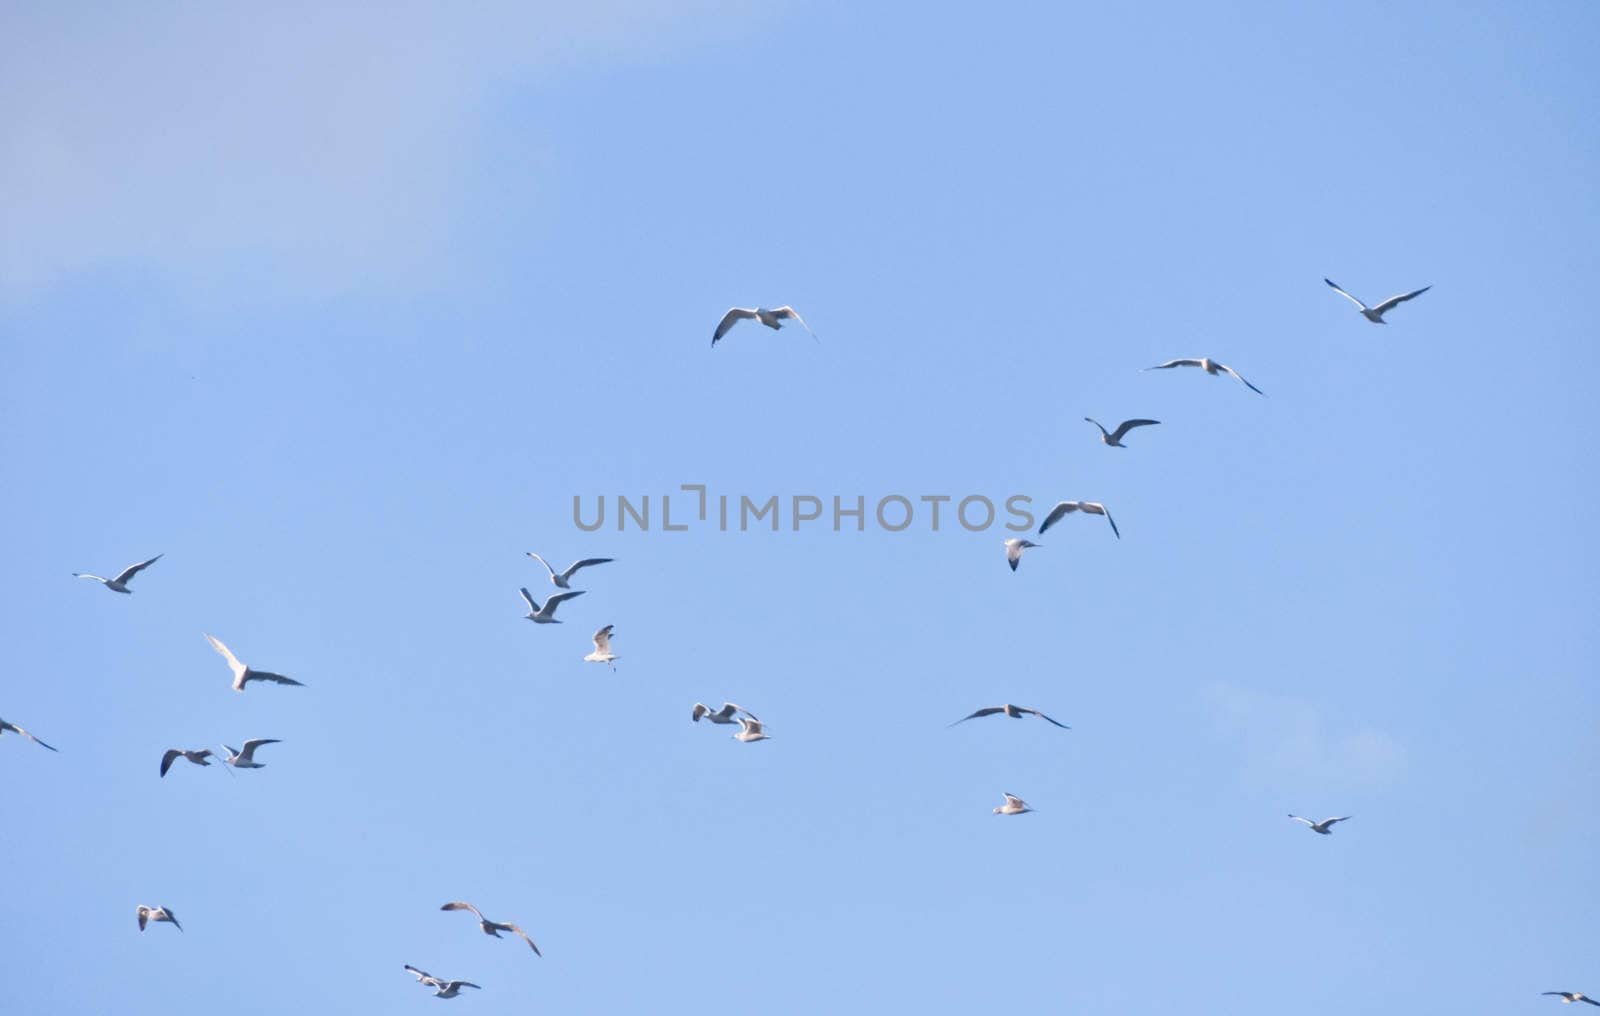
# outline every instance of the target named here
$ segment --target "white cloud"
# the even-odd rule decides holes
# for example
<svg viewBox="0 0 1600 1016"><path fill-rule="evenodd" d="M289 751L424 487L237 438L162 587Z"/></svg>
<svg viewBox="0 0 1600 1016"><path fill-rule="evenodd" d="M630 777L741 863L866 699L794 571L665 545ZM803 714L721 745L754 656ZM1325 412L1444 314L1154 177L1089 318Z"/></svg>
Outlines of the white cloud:
<svg viewBox="0 0 1600 1016"><path fill-rule="evenodd" d="M1345 730L1330 729L1322 708L1309 700L1258 692L1218 682L1203 690L1218 735L1238 745L1246 771L1252 776L1334 786L1377 785L1396 779L1406 766L1406 750L1393 736L1368 726Z"/></svg>

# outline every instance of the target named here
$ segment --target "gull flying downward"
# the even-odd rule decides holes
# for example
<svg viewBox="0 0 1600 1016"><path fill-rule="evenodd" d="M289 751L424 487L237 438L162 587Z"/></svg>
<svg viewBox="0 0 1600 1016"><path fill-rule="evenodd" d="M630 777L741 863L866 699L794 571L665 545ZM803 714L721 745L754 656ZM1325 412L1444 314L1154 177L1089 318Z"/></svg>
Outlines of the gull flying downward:
<svg viewBox="0 0 1600 1016"><path fill-rule="evenodd" d="M1219 362L1212 360L1208 357L1201 358L1183 358L1171 360L1143 370L1167 369L1183 366L1193 366L1202 368L1209 374L1215 376L1220 372L1229 374L1258 394L1266 394L1245 379L1232 368Z"/></svg>
<svg viewBox="0 0 1600 1016"><path fill-rule="evenodd" d="M532 557L545 567L549 573L551 582L560 589L570 589L570 580L578 570L587 567L611 562L615 559L603 558L579 559L562 572L558 573L539 555L533 552L527 552L527 556Z"/></svg>
<svg viewBox="0 0 1600 1016"><path fill-rule="evenodd" d="M1580 992L1553 991L1541 992L1541 995L1554 996L1561 996L1563 1003L1584 1002L1593 1005L1600 1006L1600 1002Z"/></svg>
<svg viewBox="0 0 1600 1016"><path fill-rule="evenodd" d="M1102 433L1102 442L1110 447L1125 448L1126 446L1121 443L1123 437L1132 429L1143 426L1159 425L1160 421L1145 419L1135 419L1123 421L1114 431L1108 433L1104 426L1092 418L1085 417L1084 421L1093 423Z"/></svg>
<svg viewBox="0 0 1600 1016"><path fill-rule="evenodd" d="M35 743L52 751L59 751L57 749L39 739L28 731L16 725L0 719L0 737L7 731L14 732L33 741Z"/></svg>
<svg viewBox="0 0 1600 1016"><path fill-rule="evenodd" d="M593 634L594 651L583 658L587 662L598 662L611 664L620 657L611 652L610 639L615 625L608 624Z"/></svg>
<svg viewBox="0 0 1600 1016"><path fill-rule="evenodd" d="M468 987L481 990L480 986L473 983L460 980L451 980L447 981L433 976L406 963L403 968L413 974L421 985L435 988L434 997L451 998L458 996L461 988Z"/></svg>
<svg viewBox="0 0 1600 1016"><path fill-rule="evenodd" d="M139 905L136 912L139 928L141 932L145 931L148 922L161 922L172 923L181 933L182 929L174 913L164 906L152 907Z"/></svg>
<svg viewBox="0 0 1600 1016"><path fill-rule="evenodd" d="M536 602L524 586L520 591L529 608L529 613L524 617L540 624L563 623L554 617L554 613L559 604L572 598L583 595L585 591L570 591L552 595L542 606Z"/></svg>
<svg viewBox="0 0 1600 1016"><path fill-rule="evenodd" d="M971 719L1002 713L1007 717L1020 718L1025 714L1036 716L1049 722L1063 729L1071 729L1066 725L1062 724L1035 709L1024 707L1019 707L1008 703L1002 706L981 708L947 726L953 726Z"/></svg>
<svg viewBox="0 0 1600 1016"><path fill-rule="evenodd" d="M536 954L542 957L542 953L525 931L515 924L490 921L482 915L481 911L470 903L455 901L442 905L440 909L444 911L468 910L477 916L480 928L486 934L498 938L501 931L511 932L522 938Z"/></svg>
<svg viewBox="0 0 1600 1016"><path fill-rule="evenodd" d="M1042 546L1024 539L1013 538L1003 541L1006 548L1006 557L1012 571L1017 571L1023 552L1027 549Z"/></svg>
<svg viewBox="0 0 1600 1016"><path fill-rule="evenodd" d="M1004 793L1005 802L992 810L992 814L1013 815L1034 811L1023 800L1009 793Z"/></svg>
<svg viewBox="0 0 1600 1016"><path fill-rule="evenodd" d="M181 757L194 764L201 766L210 766L208 759L215 754L209 749L193 750L169 749L163 755L160 767L160 776L164 777L174 762Z"/></svg>
<svg viewBox="0 0 1600 1016"><path fill-rule="evenodd" d="M1410 300L1430 290L1432 285L1407 293L1393 296L1374 307L1369 308L1359 300L1329 279L1325 278L1325 283L1357 306L1364 317L1371 322L1378 324L1387 324L1383 319L1384 314L1399 304Z"/></svg>
<svg viewBox="0 0 1600 1016"><path fill-rule="evenodd" d="M1327 818L1318 823L1306 818L1291 814L1290 818L1305 824L1313 831L1324 835L1332 835L1332 826L1336 823L1347 820L1353 816L1333 817Z"/></svg>
<svg viewBox="0 0 1600 1016"><path fill-rule="evenodd" d="M741 722L734 714L742 713L751 719L759 721L757 717L736 704L725 702L719 710L715 711L710 710L705 704L696 702L693 708L691 718L696 723L703 717L715 724L730 725Z"/></svg>
<svg viewBox="0 0 1600 1016"><path fill-rule="evenodd" d="M1077 501L1061 501L1056 504L1047 516L1038 531L1041 535L1062 518L1071 513L1079 511L1089 514L1098 514L1106 517L1116 537L1120 540L1120 532L1105 506L1101 503Z"/></svg>
<svg viewBox="0 0 1600 1016"><path fill-rule="evenodd" d="M256 670L239 661L235 655L218 639L206 632L205 637L215 650L225 658L231 671L234 675L233 688L236 692L243 692L247 683L251 681L263 681L294 686L303 686L302 682L274 673Z"/></svg>
<svg viewBox="0 0 1600 1016"><path fill-rule="evenodd" d="M96 580L102 582L107 589L120 593L131 594L132 590L127 587L127 583L141 571L159 560L164 554L158 554L157 556L142 562L128 566L114 577L109 579L89 573L73 573L74 577Z"/></svg>
<svg viewBox="0 0 1600 1016"><path fill-rule="evenodd" d="M713 347L740 320L753 319L774 330L781 329L781 320L792 319L800 323L802 327L816 339L815 333L811 331L799 314L792 307L785 305L772 310L761 308L732 308L723 316L714 333L711 343Z"/></svg>

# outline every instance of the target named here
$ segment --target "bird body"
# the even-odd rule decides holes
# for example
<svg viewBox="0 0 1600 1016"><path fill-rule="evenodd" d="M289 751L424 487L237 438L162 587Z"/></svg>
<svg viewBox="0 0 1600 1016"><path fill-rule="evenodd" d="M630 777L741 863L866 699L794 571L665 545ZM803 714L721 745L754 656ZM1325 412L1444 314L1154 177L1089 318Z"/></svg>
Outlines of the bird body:
<svg viewBox="0 0 1600 1016"><path fill-rule="evenodd" d="M715 724L732 725L741 722L734 714L741 713L750 718L759 722L758 718L746 710L732 703L725 702L719 710L713 711L703 704L696 702L693 708L691 718L696 723L703 717Z"/></svg>
<svg viewBox="0 0 1600 1016"><path fill-rule="evenodd" d="M1289 814L1290 818L1305 824L1314 832L1325 835L1332 835L1332 826L1336 823L1347 820L1353 816L1334 817L1326 818L1319 823L1300 816Z"/></svg>
<svg viewBox="0 0 1600 1016"><path fill-rule="evenodd" d="M1384 314L1399 304L1412 299L1431 289L1431 285L1411 292L1393 296L1374 307L1369 307L1329 279L1323 279L1327 285L1356 305L1362 315L1369 321L1376 324L1386 324L1383 318Z"/></svg>
<svg viewBox="0 0 1600 1016"><path fill-rule="evenodd" d="M1005 800L1003 804L993 809L992 814L1013 815L1034 811L1023 800L1009 793L1004 793Z"/></svg>
<svg viewBox="0 0 1600 1016"><path fill-rule="evenodd" d="M1265 393L1245 379L1232 368L1219 362L1212 360L1208 357L1201 358L1185 358L1175 359L1143 370L1169 369L1181 366L1193 366L1202 368L1207 373L1214 376L1220 373L1225 373L1233 377L1258 394L1264 395Z"/></svg>
<svg viewBox="0 0 1600 1016"><path fill-rule="evenodd" d="M174 762L181 757L194 764L201 766L210 766L208 759L214 754L210 749L191 750L175 749L169 749L163 755L160 767L160 776L164 777Z"/></svg>
<svg viewBox="0 0 1600 1016"><path fill-rule="evenodd" d="M158 554L157 556L137 564L130 565L110 579L89 573L73 573L74 577L89 579L99 581L108 589L118 593L131 594L132 590L127 587L127 583L141 571L159 560L165 554Z"/></svg>
<svg viewBox="0 0 1600 1016"><path fill-rule="evenodd" d="M9 731L16 733L51 751L59 750L44 742L20 726L10 723L0 719L0 736Z"/></svg>
<svg viewBox="0 0 1600 1016"><path fill-rule="evenodd" d="M467 910L472 912L478 919L480 930L493 937L499 938L502 931L514 933L523 939L537 955L542 957L542 953L525 931L515 924L489 921L474 905L461 901L454 901L442 905L440 909L444 911Z"/></svg>
<svg viewBox="0 0 1600 1016"><path fill-rule="evenodd" d="M610 647L610 639L615 625L606 625L594 634L593 639L595 650L583 658L585 662L598 662L612 664L620 657L612 653Z"/></svg>
<svg viewBox="0 0 1600 1016"><path fill-rule="evenodd" d="M146 928L148 922L159 922L172 923L181 933L182 929L174 913L164 906L153 907L139 905L136 910L139 929L142 933Z"/></svg>
<svg viewBox="0 0 1600 1016"><path fill-rule="evenodd" d="M1004 541L1006 549L1006 557L1012 571L1016 571L1018 567L1023 553L1026 549L1041 546L1025 539L1012 538Z"/></svg>
<svg viewBox="0 0 1600 1016"><path fill-rule="evenodd" d="M559 604L577 596L584 595L584 591L569 591L553 595L542 605L536 602L527 589L524 587L519 590L529 608L529 613L525 615L526 619L542 624L564 623L554 617L554 613Z"/></svg>
<svg viewBox="0 0 1600 1016"><path fill-rule="evenodd" d="M223 745L229 756L223 760L224 764L239 768L263 768L265 764L254 761L253 755L258 748L265 745L275 743L281 743L279 739L254 739L244 742L242 750L238 751L227 745Z"/></svg>
<svg viewBox="0 0 1600 1016"><path fill-rule="evenodd" d="M205 632L205 637L215 650L225 658L234 677L232 688L237 692L243 692L247 683L252 681L267 682L295 686L303 686L302 682L275 673L256 670L244 664L220 640Z"/></svg>
<svg viewBox="0 0 1600 1016"><path fill-rule="evenodd" d="M739 718L737 722L741 725L741 731L731 736L743 742L752 742L770 738L765 732L761 721L751 718Z"/></svg>
<svg viewBox="0 0 1600 1016"><path fill-rule="evenodd" d="M1120 540L1120 533L1112 517L1104 505L1096 502L1074 501L1061 501L1054 506L1041 525L1038 531L1041 535L1049 528L1070 513L1081 512L1088 514L1098 514L1106 517L1116 537Z"/></svg>
<svg viewBox="0 0 1600 1016"><path fill-rule="evenodd" d="M720 321L710 342L713 347L740 320L753 319L774 330L779 330L784 319L794 319L815 339L815 334L792 307L786 305L770 310L763 308L730 308Z"/></svg>
<svg viewBox="0 0 1600 1016"><path fill-rule="evenodd" d="M558 573L539 555L533 552L527 552L527 556L532 557L547 569L552 584L563 590L570 589L570 580L578 570L587 567L611 562L615 559L603 558L582 559L575 562L562 572Z"/></svg>
<svg viewBox="0 0 1600 1016"><path fill-rule="evenodd" d="M1020 718L1024 715L1034 715L1063 729L1071 728L1033 708L1019 707L1008 703L1002 706L981 708L969 715L948 725L953 726L971 719L1000 714L1013 718Z"/></svg>

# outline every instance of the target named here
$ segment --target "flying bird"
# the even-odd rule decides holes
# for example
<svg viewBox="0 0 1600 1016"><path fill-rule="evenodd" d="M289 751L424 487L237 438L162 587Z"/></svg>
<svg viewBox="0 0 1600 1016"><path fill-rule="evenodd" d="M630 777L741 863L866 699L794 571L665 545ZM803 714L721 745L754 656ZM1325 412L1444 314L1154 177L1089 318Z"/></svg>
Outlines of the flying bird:
<svg viewBox="0 0 1600 1016"><path fill-rule="evenodd" d="M761 721L751 718L739 718L737 722L741 725L741 731L731 736L743 742L752 742L764 739L769 739L770 735L765 733Z"/></svg>
<svg viewBox="0 0 1600 1016"><path fill-rule="evenodd" d="M1554 996L1560 996L1564 1004L1575 1002L1585 1002L1592 1005L1600 1006L1600 1002L1580 992L1553 991L1541 992L1541 995Z"/></svg>
<svg viewBox="0 0 1600 1016"><path fill-rule="evenodd" d="M29 739L40 746L52 751L57 751L59 750L41 740L23 728L16 725L0 719L0 737L7 731L11 731Z"/></svg>
<svg viewBox="0 0 1600 1016"><path fill-rule="evenodd" d="M608 624L593 634L594 651L583 658L587 662L598 662L612 664L620 657L611 652L610 641L614 626Z"/></svg>
<svg viewBox="0 0 1600 1016"><path fill-rule="evenodd" d="M1245 379L1232 368L1206 357L1204 358L1189 358L1175 359L1143 370L1167 369L1183 366L1191 366L1200 367L1213 376L1221 372L1229 374L1258 394L1266 394Z"/></svg>
<svg viewBox="0 0 1600 1016"><path fill-rule="evenodd" d="M584 595L584 591L570 591L552 595L542 606L535 601L524 586L520 591L529 608L529 613L524 617L539 624L563 623L554 617L554 613L559 604L569 599Z"/></svg>
<svg viewBox="0 0 1600 1016"><path fill-rule="evenodd" d="M109 590L120 593L131 594L132 590L127 587L127 583L141 571L159 560L165 554L158 554L157 556L142 562L128 566L114 577L109 579L89 573L73 573L74 577L97 580L101 582Z"/></svg>
<svg viewBox="0 0 1600 1016"><path fill-rule="evenodd" d="M247 683L253 681L262 681L294 686L304 686L302 682L274 673L252 669L241 662L221 641L205 632L205 637L216 651L225 658L234 676L232 687L237 692L243 692Z"/></svg>
<svg viewBox="0 0 1600 1016"><path fill-rule="evenodd" d="M172 923L181 933L182 929L174 913L164 906L154 908L140 904L136 911L139 928L141 932L145 931L148 922L161 922Z"/></svg>
<svg viewBox="0 0 1600 1016"><path fill-rule="evenodd" d="M1056 504L1047 516L1038 531L1041 535L1062 518L1076 510L1089 514L1098 514L1106 517L1116 537L1120 540L1120 533L1113 519L1103 504L1094 502L1070 501L1061 501Z"/></svg>
<svg viewBox="0 0 1600 1016"><path fill-rule="evenodd" d="M759 722L758 718L746 710L732 703L725 702L719 710L715 711L710 710L705 704L696 702L693 708L691 718L696 723L703 717L716 724L730 725L740 722L736 717L735 713L742 713L746 716Z"/></svg>
<svg viewBox="0 0 1600 1016"><path fill-rule="evenodd" d="M1331 827L1336 823L1347 820L1353 816L1335 817L1330 817L1318 823L1306 818L1291 814L1290 818L1305 824L1313 831L1324 835L1331 835L1332 831Z"/></svg>
<svg viewBox="0 0 1600 1016"><path fill-rule="evenodd" d="M772 310L761 308L748 309L735 307L726 312L715 331L711 343L713 347L740 320L753 319L774 330L780 329L782 319L794 319L815 339L815 334L792 307L786 305Z"/></svg>
<svg viewBox="0 0 1600 1016"><path fill-rule="evenodd" d="M1023 800L1009 793L1004 793L1005 800L1004 804L993 809L992 814L1013 815L1033 811Z"/></svg>
<svg viewBox="0 0 1600 1016"><path fill-rule="evenodd" d="M537 955L542 957L542 953L525 931L515 924L489 921L477 908L469 903L457 901L444 904L440 909L444 911L468 910L477 916L480 928L486 934L498 938L501 931L511 932L521 937Z"/></svg>
<svg viewBox="0 0 1600 1016"><path fill-rule="evenodd" d="M1084 421L1093 423L1102 433L1102 442L1111 447L1125 448L1121 440L1132 429L1143 426L1159 425L1160 421L1145 419L1135 419L1123 421L1113 432L1107 432L1106 428L1097 421L1091 418L1085 417Z"/></svg>
<svg viewBox="0 0 1600 1016"><path fill-rule="evenodd" d="M971 719L1002 713L1007 717L1020 718L1025 714L1036 716L1049 722L1063 729L1072 729L1037 710L1025 707L1019 707L1008 703L1002 706L981 708L969 715L948 725L953 726Z"/></svg>
<svg viewBox="0 0 1600 1016"><path fill-rule="evenodd" d="M194 764L201 766L210 766L208 758L213 756L213 752L209 749L193 750L169 749L163 755L160 767L160 776L164 777L174 762L181 757Z"/></svg>
<svg viewBox="0 0 1600 1016"><path fill-rule="evenodd" d="M223 745L229 756L223 760L224 764L240 768L263 768L264 764L255 762L253 757L256 750L265 745L275 743L281 743L279 739L253 739L245 742L242 751L237 751L230 746Z"/></svg>
<svg viewBox="0 0 1600 1016"><path fill-rule="evenodd" d="M447 981L433 976L406 963L403 968L413 974L421 985L435 988L434 997L449 998L457 997L461 988L468 987L481 990L480 986L473 983L460 980L451 980Z"/></svg>
<svg viewBox="0 0 1600 1016"><path fill-rule="evenodd" d="M1364 317L1372 323L1384 324L1383 315L1399 304L1410 300L1428 291L1432 285L1411 292L1391 297L1374 307L1370 308L1329 279L1325 278L1325 283L1357 306Z"/></svg>
<svg viewBox="0 0 1600 1016"><path fill-rule="evenodd" d="M538 554L529 551L526 555L533 558L546 568L550 575L550 581L557 587L564 590L570 588L570 580L577 571L583 568L611 562L615 559L603 558L579 559L562 572L558 573Z"/></svg>
<svg viewBox="0 0 1600 1016"><path fill-rule="evenodd" d="M1006 557L1012 571L1016 572L1023 553L1026 549L1041 546L1025 539L1010 538L1004 541L1006 549Z"/></svg>

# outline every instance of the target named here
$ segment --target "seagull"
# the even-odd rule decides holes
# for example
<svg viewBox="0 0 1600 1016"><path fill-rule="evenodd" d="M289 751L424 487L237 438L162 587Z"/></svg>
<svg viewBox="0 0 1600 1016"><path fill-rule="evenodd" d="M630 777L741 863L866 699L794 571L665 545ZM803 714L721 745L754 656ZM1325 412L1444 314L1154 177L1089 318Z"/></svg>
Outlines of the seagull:
<svg viewBox="0 0 1600 1016"><path fill-rule="evenodd" d="M1541 992L1541 995L1560 996L1564 1004L1575 1002L1585 1002L1592 1005L1600 1006L1600 1002L1579 992L1553 991Z"/></svg>
<svg viewBox="0 0 1600 1016"><path fill-rule="evenodd" d="M542 606L535 601L527 589L523 586L520 590L522 596L529 606L529 611L525 618L540 624L557 623L564 623L554 618L554 611L561 602L584 594L584 591L572 591L556 594L550 597Z"/></svg>
<svg viewBox="0 0 1600 1016"><path fill-rule="evenodd" d="M725 702L719 710L713 711L703 704L696 702L693 708L691 719L696 723L703 717L716 724L730 725L741 722L734 714L741 713L753 720L760 720L747 710L732 703Z"/></svg>
<svg viewBox="0 0 1600 1016"><path fill-rule="evenodd" d="M37 744L52 751L59 751L57 749L39 739L23 728L0 719L0 737L7 731L12 731L33 741Z"/></svg>
<svg viewBox="0 0 1600 1016"><path fill-rule="evenodd" d="M172 923L181 933L182 929L172 910L162 906L153 908L145 905L139 905L136 912L140 932L144 931L148 922L161 922Z"/></svg>
<svg viewBox="0 0 1600 1016"><path fill-rule="evenodd" d="M159 560L165 554L158 554L157 556L142 562L128 566L114 577L109 579L89 573L73 573L74 577L97 580L103 583L107 589L120 593L131 594L132 590L127 587L127 583L141 571Z"/></svg>
<svg viewBox="0 0 1600 1016"><path fill-rule="evenodd" d="M782 319L794 319L815 339L815 333L811 331L799 314L790 306L786 305L772 310L761 308L748 309L735 307L730 309L722 318L714 333L711 343L713 347L738 321L745 319L756 319L762 324L774 330L780 329Z"/></svg>
<svg viewBox="0 0 1600 1016"><path fill-rule="evenodd" d="M1237 373L1234 369L1209 358L1209 357L1196 359L1192 358L1175 359L1143 370L1166 369L1182 366L1194 366L1203 368L1208 374L1215 375L1221 372L1231 375L1251 389L1261 395L1266 394Z"/></svg>
<svg viewBox="0 0 1600 1016"><path fill-rule="evenodd" d="M1123 421L1113 432L1107 432L1105 427L1092 418L1085 417L1084 421L1093 423L1102 432L1102 442L1110 447L1125 448L1121 441L1131 429L1143 426L1159 425L1160 421L1145 419L1135 419Z"/></svg>
<svg viewBox="0 0 1600 1016"><path fill-rule="evenodd" d="M1041 546L1025 539L1010 538L1004 541L1006 556L1012 571L1016 571L1023 553L1026 549Z"/></svg>
<svg viewBox="0 0 1600 1016"><path fill-rule="evenodd" d="M481 990L480 986L473 983L459 980L446 981L428 974L424 971L405 963L404 969L416 976L419 983L436 989L434 993L435 997L446 998L457 997L461 988L468 987Z"/></svg>
<svg viewBox="0 0 1600 1016"><path fill-rule="evenodd" d="M1033 715L1045 720L1063 729L1072 729L1066 725L1062 724L1037 710L1025 707L1019 707L1008 703L1001 706L980 708L973 713L947 726L953 726L970 719L989 716L994 714L1001 713L1012 718L1020 718L1025 714Z"/></svg>
<svg viewBox="0 0 1600 1016"><path fill-rule="evenodd" d="M498 938L501 931L509 931L521 937L537 955L542 956L541 952L526 932L515 924L494 922L490 921L474 906L469 903L456 901L445 904L440 909L444 911L469 910L477 916L480 928L485 934Z"/></svg>
<svg viewBox="0 0 1600 1016"><path fill-rule="evenodd" d="M215 650L225 658L234 676L233 689L237 692L243 692L247 683L251 681L266 681L281 684L304 687L302 682L274 673L256 670L240 662L222 642L208 633L204 633L206 638Z"/></svg>
<svg viewBox="0 0 1600 1016"><path fill-rule="evenodd" d="M1063 517L1078 510L1088 514L1098 514L1106 517L1115 535L1120 539L1120 533L1108 511L1103 504L1094 502L1062 501L1057 503L1047 516L1038 531L1041 535Z"/></svg>
<svg viewBox="0 0 1600 1016"><path fill-rule="evenodd" d="M207 759L215 754L209 749L194 750L170 749L163 754L160 770L160 776L164 778L174 761L181 757L194 764L201 766L209 766L210 762Z"/></svg>
<svg viewBox="0 0 1600 1016"><path fill-rule="evenodd" d="M770 735L765 733L761 721L751 718L739 718L737 722L741 725L741 732L731 736L743 742L752 742L764 739L769 739Z"/></svg>
<svg viewBox="0 0 1600 1016"><path fill-rule="evenodd" d="M1331 835L1332 831L1331 826L1339 822L1347 820L1353 816L1335 817L1327 818L1320 822L1314 822L1306 818L1290 814L1290 818L1305 824L1315 832L1325 835Z"/></svg>
<svg viewBox="0 0 1600 1016"><path fill-rule="evenodd" d="M993 809L992 814L1013 815L1033 811L1023 800L1009 793L1004 793L1005 803Z"/></svg>
<svg viewBox="0 0 1600 1016"><path fill-rule="evenodd" d="M264 764L255 762L253 758L254 752L263 745L275 743L282 743L277 739L253 739L245 742L242 751L236 751L231 746L223 745L229 756L223 760L225 764L240 768L263 768Z"/></svg>
<svg viewBox="0 0 1600 1016"><path fill-rule="evenodd" d="M594 651L583 658L585 662L598 662L612 664L619 657L611 653L610 640L614 626L608 624L593 634Z"/></svg>
<svg viewBox="0 0 1600 1016"><path fill-rule="evenodd" d="M550 574L550 580L557 587L564 590L570 588L570 580L577 571L582 568L611 562L615 559L602 558L583 559L575 562L562 572L558 573L538 554L529 551L526 555L533 558L546 567Z"/></svg>
<svg viewBox="0 0 1600 1016"><path fill-rule="evenodd" d="M1372 323L1384 324L1383 315L1399 304L1410 300L1428 291L1432 285L1411 292L1391 297L1375 307L1370 308L1329 279L1325 278L1325 283L1357 306L1364 317Z"/></svg>

